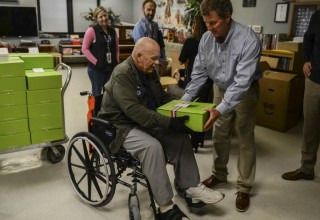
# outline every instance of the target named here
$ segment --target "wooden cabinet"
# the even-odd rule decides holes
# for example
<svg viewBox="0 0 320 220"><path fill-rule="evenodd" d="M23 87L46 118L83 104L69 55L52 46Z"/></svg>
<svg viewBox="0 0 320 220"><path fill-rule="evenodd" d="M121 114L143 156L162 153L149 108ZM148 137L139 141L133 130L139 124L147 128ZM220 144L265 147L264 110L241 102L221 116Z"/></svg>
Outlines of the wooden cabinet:
<svg viewBox="0 0 320 220"><path fill-rule="evenodd" d="M278 59L276 67L278 69L293 71L299 73L297 74L302 74L302 68L303 64L302 51L296 51L298 52L286 50L263 50L261 54L261 60L263 60L264 56Z"/></svg>
<svg viewBox="0 0 320 220"><path fill-rule="evenodd" d="M121 62L131 55L133 49L135 44L132 35L132 31L134 27L134 25L114 25L115 30L116 30L119 37L119 45L120 55L119 53L120 62Z"/></svg>

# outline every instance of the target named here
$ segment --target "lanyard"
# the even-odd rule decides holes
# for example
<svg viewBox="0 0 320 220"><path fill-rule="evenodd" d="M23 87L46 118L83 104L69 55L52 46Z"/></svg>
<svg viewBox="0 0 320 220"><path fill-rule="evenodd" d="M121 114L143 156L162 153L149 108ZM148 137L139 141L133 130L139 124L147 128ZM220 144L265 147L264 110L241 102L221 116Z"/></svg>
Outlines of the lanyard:
<svg viewBox="0 0 320 220"><path fill-rule="evenodd" d="M110 34L103 34L105 40L107 44L107 52L110 53L111 51L110 50L111 38Z"/></svg>

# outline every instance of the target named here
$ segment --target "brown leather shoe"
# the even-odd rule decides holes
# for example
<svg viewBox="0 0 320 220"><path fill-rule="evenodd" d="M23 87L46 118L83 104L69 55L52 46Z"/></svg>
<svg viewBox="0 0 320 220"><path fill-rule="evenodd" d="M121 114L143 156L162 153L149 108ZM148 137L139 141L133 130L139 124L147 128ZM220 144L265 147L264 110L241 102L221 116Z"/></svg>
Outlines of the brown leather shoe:
<svg viewBox="0 0 320 220"><path fill-rule="evenodd" d="M202 182L206 187L211 188L212 188L220 186L228 184L227 183L227 181L224 181L220 180L213 175L211 175L211 176Z"/></svg>
<svg viewBox="0 0 320 220"><path fill-rule="evenodd" d="M239 192L237 192L236 205L236 207L237 211L242 212L243 212L247 211L250 205L250 198L249 193Z"/></svg>
<svg viewBox="0 0 320 220"><path fill-rule="evenodd" d="M300 169L297 169L297 170L290 172L284 173L282 176L283 179L292 181L304 179L307 180L313 180L314 178L314 174L306 174L300 171Z"/></svg>

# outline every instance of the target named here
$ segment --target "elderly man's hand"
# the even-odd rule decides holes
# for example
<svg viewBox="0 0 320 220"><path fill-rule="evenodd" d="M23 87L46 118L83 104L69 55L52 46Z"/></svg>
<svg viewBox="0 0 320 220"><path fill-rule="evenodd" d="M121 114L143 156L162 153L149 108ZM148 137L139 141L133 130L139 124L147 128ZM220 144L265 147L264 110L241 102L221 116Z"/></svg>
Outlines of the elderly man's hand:
<svg viewBox="0 0 320 220"><path fill-rule="evenodd" d="M217 119L221 115L219 111L214 108L206 108L205 110L209 112L210 115L205 125L204 124L204 129L205 131L211 128L213 124Z"/></svg>

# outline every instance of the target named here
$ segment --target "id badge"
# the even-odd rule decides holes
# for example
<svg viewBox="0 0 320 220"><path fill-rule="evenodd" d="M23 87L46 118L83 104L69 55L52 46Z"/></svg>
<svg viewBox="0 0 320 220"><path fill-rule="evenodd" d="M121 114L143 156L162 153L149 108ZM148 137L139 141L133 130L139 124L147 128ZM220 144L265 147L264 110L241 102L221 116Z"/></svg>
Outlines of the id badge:
<svg viewBox="0 0 320 220"><path fill-rule="evenodd" d="M106 54L106 59L108 64L111 64L112 60L110 51L109 53L108 51Z"/></svg>

